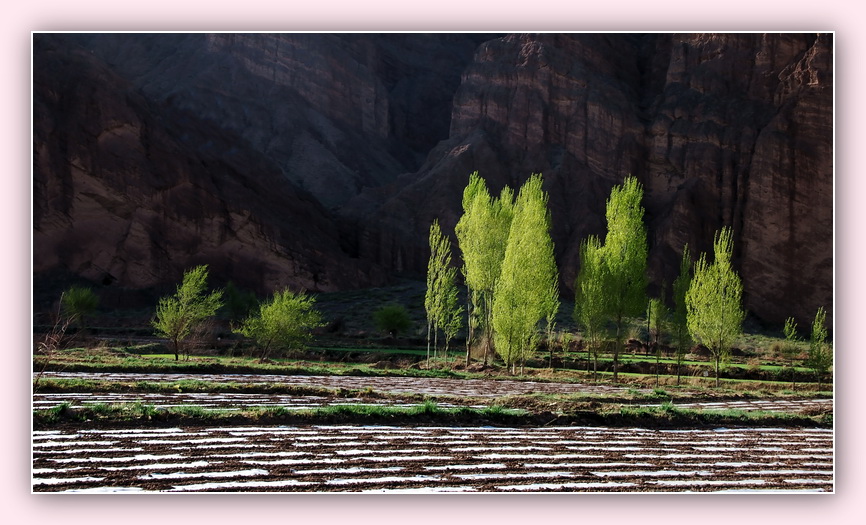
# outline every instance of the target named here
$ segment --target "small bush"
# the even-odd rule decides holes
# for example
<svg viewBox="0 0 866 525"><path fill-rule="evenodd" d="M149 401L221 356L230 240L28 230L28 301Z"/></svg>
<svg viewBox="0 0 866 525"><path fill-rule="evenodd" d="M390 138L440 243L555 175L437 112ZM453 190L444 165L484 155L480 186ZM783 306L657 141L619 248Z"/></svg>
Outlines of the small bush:
<svg viewBox="0 0 866 525"><path fill-rule="evenodd" d="M399 304L393 303L384 306L377 310L373 314L373 320L378 330L388 333L392 337L396 337L399 333L406 332L411 326L411 320L405 307Z"/></svg>
<svg viewBox="0 0 866 525"><path fill-rule="evenodd" d="M72 320L80 328L86 327L85 318L91 315L96 311L99 300L95 293L89 288L78 286L72 286L61 295L61 308L63 315Z"/></svg>

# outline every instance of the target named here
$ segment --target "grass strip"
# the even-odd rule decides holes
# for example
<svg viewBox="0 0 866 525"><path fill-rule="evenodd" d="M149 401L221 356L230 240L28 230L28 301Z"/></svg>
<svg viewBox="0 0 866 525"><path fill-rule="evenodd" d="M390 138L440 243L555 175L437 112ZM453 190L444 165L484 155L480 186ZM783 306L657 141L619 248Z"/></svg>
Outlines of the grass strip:
<svg viewBox="0 0 866 525"><path fill-rule="evenodd" d="M403 407L358 404L320 407L312 409L290 410L284 407L259 407L240 410L214 409L192 405L178 407L158 408L143 403L95 404L73 409L69 403L33 411L34 429L71 426L77 428L95 426L139 426L222 424L270 424L307 425L311 424L474 425L524 426L569 425L656 428L685 428L749 426L833 427L832 413L815 416L764 411L680 409L669 403L654 407L637 407L606 405L597 409L581 409L558 413L511 408L498 404L484 408L441 408L434 401L429 400L413 406Z"/></svg>

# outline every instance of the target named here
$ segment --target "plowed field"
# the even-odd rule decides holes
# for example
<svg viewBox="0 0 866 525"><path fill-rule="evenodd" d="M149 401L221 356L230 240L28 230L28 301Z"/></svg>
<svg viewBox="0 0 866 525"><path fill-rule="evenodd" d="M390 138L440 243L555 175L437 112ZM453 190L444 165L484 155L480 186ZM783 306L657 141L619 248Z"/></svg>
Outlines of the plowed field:
<svg viewBox="0 0 866 525"><path fill-rule="evenodd" d="M573 491L586 492L745 491L833 491L833 451L831 429L753 428L698 430L652 430L633 428L550 427L546 428L330 426L301 427L258 427L60 430L34 432L33 491L59 491L118 492L127 491L316 492L335 491L374 492Z"/></svg>

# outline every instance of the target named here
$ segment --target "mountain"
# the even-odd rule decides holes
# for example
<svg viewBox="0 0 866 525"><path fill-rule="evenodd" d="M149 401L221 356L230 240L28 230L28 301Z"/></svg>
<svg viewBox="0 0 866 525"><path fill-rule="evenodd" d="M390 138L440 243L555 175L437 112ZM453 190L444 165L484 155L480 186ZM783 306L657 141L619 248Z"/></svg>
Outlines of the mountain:
<svg viewBox="0 0 866 525"><path fill-rule="evenodd" d="M693 252L711 251L713 232L728 224L735 232L735 263L744 281L746 308L767 322L778 323L793 314L805 326L819 305L833 311L833 83L832 34L535 34L35 34L33 51L34 175L34 280L60 275L78 276L110 289L164 288L178 281L184 267L208 262L218 283L230 280L263 293L285 286L325 291L384 284L395 275L424 275L428 226L435 217L451 232L459 217L462 189L476 169L496 193L506 184L516 188L534 172L543 173L553 218L553 240L566 294L577 272L579 240L590 234L603 234L605 198L630 173L644 184L652 290L675 279L683 244Z"/></svg>

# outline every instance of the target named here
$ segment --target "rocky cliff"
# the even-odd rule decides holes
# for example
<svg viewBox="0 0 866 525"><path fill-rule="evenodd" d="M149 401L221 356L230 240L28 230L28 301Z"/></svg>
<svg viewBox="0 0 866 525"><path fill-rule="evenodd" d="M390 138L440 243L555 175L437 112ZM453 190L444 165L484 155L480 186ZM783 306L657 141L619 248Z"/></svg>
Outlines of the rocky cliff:
<svg viewBox="0 0 866 525"><path fill-rule="evenodd" d="M565 290L571 287L577 268L577 247L584 236L604 232L604 202L612 186L631 173L645 185L653 285L672 282L684 243L694 252L710 250L713 232L725 225L734 226L737 264L745 283L747 309L773 324L792 314L806 324L818 306L832 307L833 243L832 36L810 34L699 34L381 35L249 34L93 35L36 35L34 39L34 273L64 270L92 280L135 288L170 283L193 261L210 262L220 276L266 291L285 284L319 290L378 284L397 273L422 274L426 266L426 232L433 217L452 229L459 217L461 192L470 172L478 170L494 189L519 186L532 172L543 172L553 214L553 235Z"/></svg>
<svg viewBox="0 0 866 525"><path fill-rule="evenodd" d="M494 191L506 184L516 188L533 172L543 172L553 214L553 234L564 287L570 287L577 273L579 243L587 234L604 234L604 202L612 186L631 173L644 184L650 247L650 271L654 287L674 280L683 246L688 243L692 252L711 251L714 232L727 224L735 228L736 262L744 282L746 307L761 318L777 324L792 314L805 325L820 305L832 305L833 217L832 92L832 42L828 35L791 34L655 35L509 35L481 44L455 96L450 136L432 152L429 161L386 200L376 215L385 226L376 230L383 243L407 247L408 241L389 239L391 231L400 239L414 238L435 215L452 228L459 216L460 189L475 169L488 179ZM405 221L408 202L420 202L415 223ZM424 258L401 255L419 265Z"/></svg>

